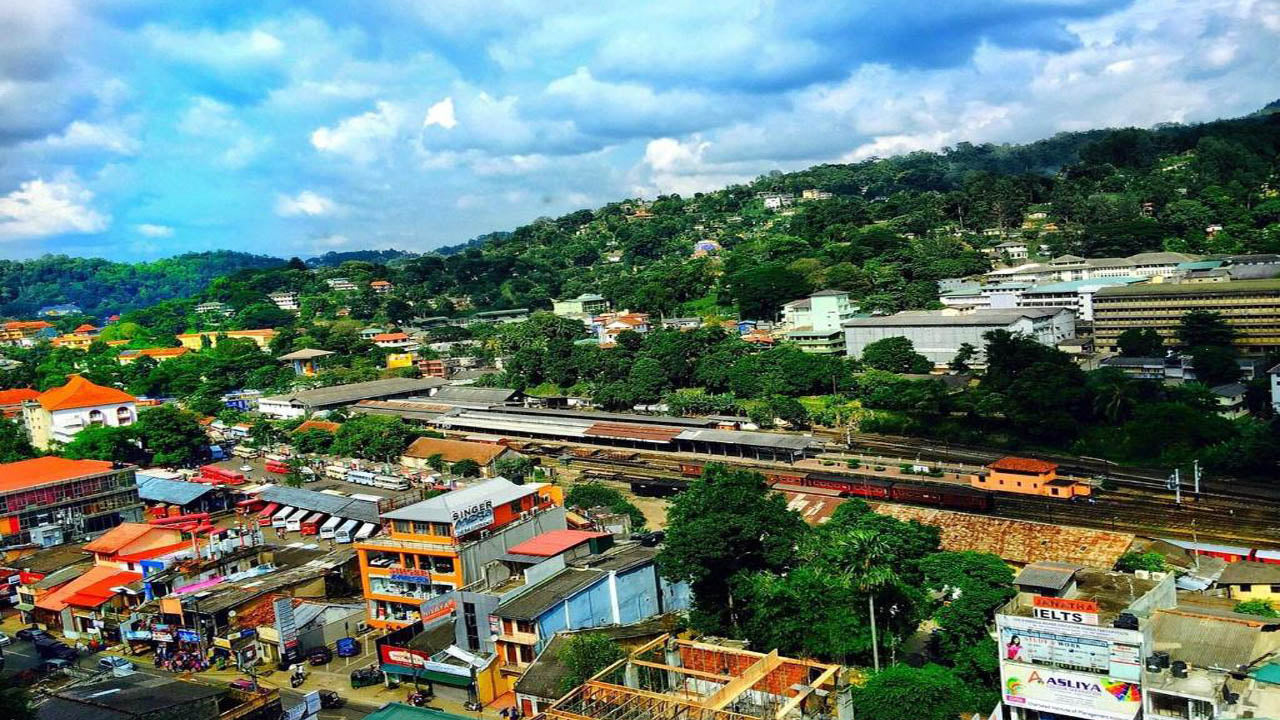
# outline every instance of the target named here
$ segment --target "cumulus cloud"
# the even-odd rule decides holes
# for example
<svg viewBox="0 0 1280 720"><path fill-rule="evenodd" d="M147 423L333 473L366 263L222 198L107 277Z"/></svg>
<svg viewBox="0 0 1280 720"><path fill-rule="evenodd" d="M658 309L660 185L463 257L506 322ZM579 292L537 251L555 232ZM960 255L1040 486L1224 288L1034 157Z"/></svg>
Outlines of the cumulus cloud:
<svg viewBox="0 0 1280 720"><path fill-rule="evenodd" d="M310 137L311 144L319 151L342 156L360 163L369 163L387 151L393 141L405 131L409 116L408 111L399 104L387 101L378 101L372 111L343 119L334 127L321 127L313 131Z"/></svg>
<svg viewBox="0 0 1280 720"><path fill-rule="evenodd" d="M73 122L60 134L47 137L44 142L46 146L57 149L99 149L122 155L133 155L138 151L140 143L121 128L90 123L78 120Z"/></svg>
<svg viewBox="0 0 1280 720"><path fill-rule="evenodd" d="M275 212L282 217L292 217L303 216L316 217L340 214L344 211L343 207L329 198L309 190L303 190L294 196L278 195L275 206Z"/></svg>
<svg viewBox="0 0 1280 720"><path fill-rule="evenodd" d="M446 129L452 129L457 125L452 98L447 97L428 108L423 124L424 128L434 125L438 125Z"/></svg>
<svg viewBox="0 0 1280 720"><path fill-rule="evenodd" d="M273 63L284 57L286 47L280 39L268 32L258 29L243 31L221 32L209 29L203 29L193 32L186 32L163 26L149 25L142 29L142 36L158 51L177 60L220 68L242 68L246 66L264 63Z"/></svg>
<svg viewBox="0 0 1280 720"><path fill-rule="evenodd" d="M151 238L168 238L174 236L174 228L164 225L145 223L134 225L136 231L143 236Z"/></svg>
<svg viewBox="0 0 1280 720"><path fill-rule="evenodd" d="M0 198L0 241L30 239L67 234L82 234L97 233L107 229L111 218L93 209L90 205L95 195L72 179L49 181L37 179L22 183L18 188Z"/></svg>

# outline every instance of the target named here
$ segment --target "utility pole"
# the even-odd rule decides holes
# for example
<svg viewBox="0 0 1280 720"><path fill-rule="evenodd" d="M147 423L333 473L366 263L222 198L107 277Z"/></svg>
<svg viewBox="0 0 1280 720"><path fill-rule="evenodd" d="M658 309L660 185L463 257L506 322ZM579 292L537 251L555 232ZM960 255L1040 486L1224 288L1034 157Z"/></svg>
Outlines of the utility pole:
<svg viewBox="0 0 1280 720"><path fill-rule="evenodd" d="M1175 468L1172 480L1173 482L1173 488L1175 492L1175 503L1181 505L1180 478L1180 469Z"/></svg>
<svg viewBox="0 0 1280 720"><path fill-rule="evenodd" d="M874 598L874 593L870 593L868 597L869 605L869 611L874 670L878 673L880 669L875 611Z"/></svg>
<svg viewBox="0 0 1280 720"><path fill-rule="evenodd" d="M1197 500L1200 495L1201 468L1200 468L1198 459L1193 460L1194 482L1194 489Z"/></svg>

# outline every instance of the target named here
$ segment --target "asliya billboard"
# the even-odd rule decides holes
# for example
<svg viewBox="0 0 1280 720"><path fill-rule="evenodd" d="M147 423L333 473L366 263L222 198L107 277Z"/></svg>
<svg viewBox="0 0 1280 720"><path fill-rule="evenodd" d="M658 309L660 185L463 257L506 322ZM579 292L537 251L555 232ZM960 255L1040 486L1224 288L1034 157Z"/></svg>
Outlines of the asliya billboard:
<svg viewBox="0 0 1280 720"><path fill-rule="evenodd" d="M1143 706L1139 683L1104 676L1038 667L1001 661L1002 697L1006 705L1090 720L1133 720Z"/></svg>
<svg viewBox="0 0 1280 720"><path fill-rule="evenodd" d="M1125 629L1084 625L1070 625L1033 618L1002 616L998 619L1000 652L1000 660L1032 665L1096 672L1118 679L1136 681L1140 679L1143 636L1139 631Z"/></svg>

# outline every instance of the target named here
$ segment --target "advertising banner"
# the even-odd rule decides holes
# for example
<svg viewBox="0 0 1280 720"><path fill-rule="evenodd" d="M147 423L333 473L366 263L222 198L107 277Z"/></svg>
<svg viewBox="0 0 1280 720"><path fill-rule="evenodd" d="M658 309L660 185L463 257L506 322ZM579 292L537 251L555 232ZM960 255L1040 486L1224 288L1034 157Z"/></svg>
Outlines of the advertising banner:
<svg viewBox="0 0 1280 720"><path fill-rule="evenodd" d="M486 500L466 508L453 511L452 515L455 537L460 536L481 528L489 527L494 521L494 509L491 501Z"/></svg>
<svg viewBox="0 0 1280 720"><path fill-rule="evenodd" d="M451 664L434 661L425 653L407 648L384 645L380 649L380 659L382 664L433 671L439 673L469 677L469 669Z"/></svg>
<svg viewBox="0 0 1280 720"><path fill-rule="evenodd" d="M1102 676L1001 661L1002 698L1005 705L1089 720L1133 720L1143 706L1139 683Z"/></svg>
<svg viewBox="0 0 1280 720"><path fill-rule="evenodd" d="M1000 652L1000 660L1035 665L1095 672L1119 679L1136 681L1140 679L1143 633L1132 630L1094 626L1065 626L1060 623L1015 616L1000 616L998 620Z"/></svg>
<svg viewBox="0 0 1280 720"><path fill-rule="evenodd" d="M1098 616L1099 608L1097 602L1084 600L1039 596L1034 596L1033 601L1033 616L1040 619L1077 624L1098 625Z"/></svg>

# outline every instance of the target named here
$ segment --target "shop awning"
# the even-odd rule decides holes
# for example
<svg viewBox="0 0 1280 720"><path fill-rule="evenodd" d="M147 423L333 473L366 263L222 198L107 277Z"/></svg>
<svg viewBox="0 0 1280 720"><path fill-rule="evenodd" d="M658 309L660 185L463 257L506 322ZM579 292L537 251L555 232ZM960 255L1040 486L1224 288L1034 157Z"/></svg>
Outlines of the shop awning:
<svg viewBox="0 0 1280 720"><path fill-rule="evenodd" d="M471 677L422 669L417 669L393 664L383 663L380 667L384 673L398 675L411 678L416 676L419 680L425 680L455 687L466 688L471 685Z"/></svg>

